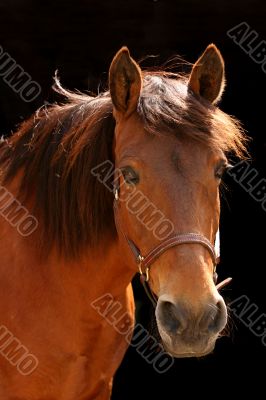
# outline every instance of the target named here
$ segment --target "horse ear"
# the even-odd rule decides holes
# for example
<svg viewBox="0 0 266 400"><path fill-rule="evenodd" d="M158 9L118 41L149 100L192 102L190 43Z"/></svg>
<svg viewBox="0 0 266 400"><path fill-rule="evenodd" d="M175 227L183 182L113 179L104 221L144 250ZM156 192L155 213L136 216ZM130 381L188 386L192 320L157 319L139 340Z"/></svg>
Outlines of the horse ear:
<svg viewBox="0 0 266 400"><path fill-rule="evenodd" d="M189 86L193 92L201 96L211 102L216 103L221 97L225 84L224 65L224 61L222 56L220 52L214 44L210 44L201 56L194 65L189 79Z"/></svg>
<svg viewBox="0 0 266 400"><path fill-rule="evenodd" d="M120 115L126 118L136 110L140 94L142 84L141 71L140 67L137 64L131 57L127 47L122 47L115 56L112 61L109 71L109 85L112 101L114 106L115 116Z"/></svg>

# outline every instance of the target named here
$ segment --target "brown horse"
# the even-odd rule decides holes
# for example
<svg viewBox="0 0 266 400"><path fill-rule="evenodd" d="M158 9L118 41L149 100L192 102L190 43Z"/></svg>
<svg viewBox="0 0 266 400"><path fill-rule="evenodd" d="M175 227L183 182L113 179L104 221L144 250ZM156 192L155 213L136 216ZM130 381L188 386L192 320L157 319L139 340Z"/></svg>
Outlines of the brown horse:
<svg viewBox="0 0 266 400"><path fill-rule="evenodd" d="M175 357L198 357L211 352L220 333L226 325L227 316L226 307L213 279L216 260L213 246L219 225L219 187L223 173L227 167L227 154L243 157L245 153L245 137L237 121L219 110L214 104L220 99L224 84L224 65L222 57L214 45L210 45L193 67L189 77L163 71L143 72L129 54L127 48L122 48L113 59L109 75L110 90L95 97L68 92L57 83L57 88L67 99L67 103L41 109L0 146L1 183L0 197L0 398L6 400L107 400L110 396L113 376L125 354L134 321L134 303L131 286L131 279L139 268L156 301L156 320L163 344L168 352ZM136 212L136 202L130 206L129 201L137 192L139 207ZM115 313L109 312L114 306L121 314L114 325ZM103 172L108 164L108 173Z"/></svg>

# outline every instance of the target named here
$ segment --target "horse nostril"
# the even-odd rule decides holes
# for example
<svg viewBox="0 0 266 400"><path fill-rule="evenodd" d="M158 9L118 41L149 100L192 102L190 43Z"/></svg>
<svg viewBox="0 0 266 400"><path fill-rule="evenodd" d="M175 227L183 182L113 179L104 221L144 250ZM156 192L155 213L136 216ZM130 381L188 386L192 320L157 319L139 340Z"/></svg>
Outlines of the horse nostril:
<svg viewBox="0 0 266 400"><path fill-rule="evenodd" d="M164 327L170 334L174 334L181 333L186 327L184 315L184 311L182 307L174 304L169 301L160 301L158 305L157 314L158 317L161 323Z"/></svg>
<svg viewBox="0 0 266 400"><path fill-rule="evenodd" d="M211 305L211 309L209 308L207 312L207 318L204 320L208 323L206 327L208 331L214 333L218 333L225 327L227 320L227 313L225 304L223 298L219 299L216 305Z"/></svg>
<svg viewBox="0 0 266 400"><path fill-rule="evenodd" d="M187 339L198 338L201 336L212 335L219 333L225 326L227 321L227 313L225 304L223 299L220 296L215 302L207 304L200 314L192 313L191 308L187 307L186 304L179 302L175 304L168 300L159 299L156 310L156 317L161 327L168 334L173 337L181 333L183 340Z"/></svg>

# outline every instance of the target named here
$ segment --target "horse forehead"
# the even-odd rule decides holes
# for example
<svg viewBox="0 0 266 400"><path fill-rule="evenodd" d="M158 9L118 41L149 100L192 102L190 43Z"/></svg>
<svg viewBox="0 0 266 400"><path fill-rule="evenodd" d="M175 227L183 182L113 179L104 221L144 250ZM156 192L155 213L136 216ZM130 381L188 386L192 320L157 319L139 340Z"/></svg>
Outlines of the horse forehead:
<svg viewBox="0 0 266 400"><path fill-rule="evenodd" d="M140 129L136 129L131 135L124 134L122 133L116 142L116 154L118 158L123 157L135 158L138 160L143 161L145 165L154 162L161 160L172 162L173 156L173 147L175 147L175 139L173 138L161 137L150 134L144 132L140 132Z"/></svg>
<svg viewBox="0 0 266 400"><path fill-rule="evenodd" d="M127 119L119 123L116 127L115 151L117 156L120 157L126 153L136 155L136 158L142 158L146 161L158 158L162 160L167 160L178 164L179 167L187 168L191 171L197 167L205 167L210 161L212 152L203 144L184 137L184 134L179 136L178 131L179 127L176 127L176 132L158 132L158 135L147 131L143 122L137 113L134 113Z"/></svg>
<svg viewBox="0 0 266 400"><path fill-rule="evenodd" d="M167 160L179 167L193 169L198 163L202 166L207 165L210 160L210 153L206 147L198 143L182 138L182 139L173 133L167 133L161 132L157 135L146 132L143 124L136 118L130 118L129 120L124 122L119 128L116 139L116 152L118 156L129 154L138 158L142 158L146 161L158 158L161 160Z"/></svg>
<svg viewBox="0 0 266 400"><path fill-rule="evenodd" d="M161 150L165 150L169 147L174 145L178 143L178 138L173 133L160 131L159 124L158 125L158 134L153 132L149 132L147 127L145 127L145 123L141 120L141 118L136 111L135 113L125 120L123 120L117 124L115 131L116 135L116 149L123 150L129 148L136 148L146 150L151 148L154 153L156 149Z"/></svg>

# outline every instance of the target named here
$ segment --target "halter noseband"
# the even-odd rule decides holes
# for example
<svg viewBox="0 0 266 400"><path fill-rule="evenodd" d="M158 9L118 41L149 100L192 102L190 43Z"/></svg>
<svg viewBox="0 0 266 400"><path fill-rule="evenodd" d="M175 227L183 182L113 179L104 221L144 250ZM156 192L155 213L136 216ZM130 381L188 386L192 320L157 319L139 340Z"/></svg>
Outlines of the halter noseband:
<svg viewBox="0 0 266 400"><path fill-rule="evenodd" d="M219 262L220 257L219 250L219 229L216 236L215 245L214 245L203 235L196 233L192 233L174 234L164 240L154 248L144 257L139 249L132 240L127 237L121 225L117 204L119 200L119 191L116 186L114 193L115 200L114 201L114 213L117 229L121 232L133 254L140 274L140 280L144 288L147 295L156 308L157 300L148 283L150 269L153 263L167 250L173 247L184 244L197 244L201 245L207 249L213 261L213 277L215 284L217 280L216 266ZM216 285L217 290L219 290L230 282L232 278L228 278Z"/></svg>

